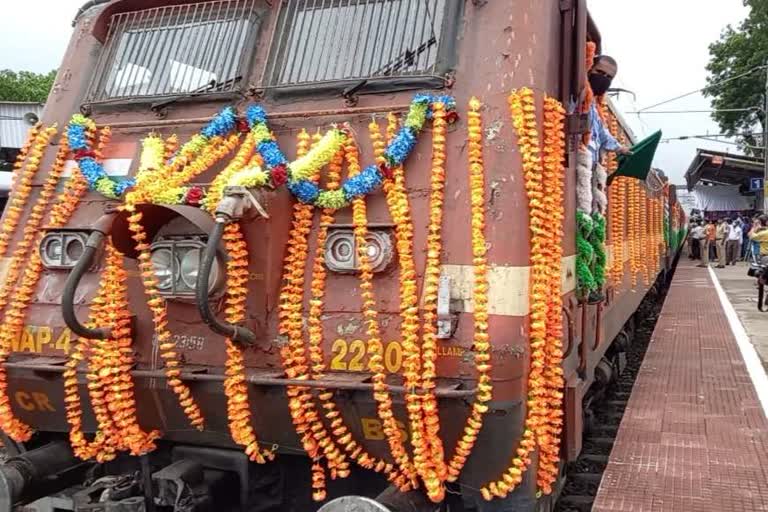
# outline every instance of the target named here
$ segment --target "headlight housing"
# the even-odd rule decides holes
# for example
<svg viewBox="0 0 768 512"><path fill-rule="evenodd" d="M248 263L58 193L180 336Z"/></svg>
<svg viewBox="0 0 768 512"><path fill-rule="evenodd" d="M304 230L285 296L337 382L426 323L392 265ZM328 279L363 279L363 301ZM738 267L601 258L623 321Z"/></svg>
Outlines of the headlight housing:
<svg viewBox="0 0 768 512"><path fill-rule="evenodd" d="M60 230L62 231L51 231L46 234L41 241L39 248L41 260L45 268L50 269L69 269L73 268L84 251L89 236L89 232L82 231Z"/></svg>
<svg viewBox="0 0 768 512"><path fill-rule="evenodd" d="M151 260L158 285L158 292L166 297L189 298L194 298L196 291L196 282L199 269L199 264L206 244L200 240L190 239L171 239L157 241L151 245ZM211 270L208 293L212 295L221 289L224 279L224 266L222 260L218 256Z"/></svg>

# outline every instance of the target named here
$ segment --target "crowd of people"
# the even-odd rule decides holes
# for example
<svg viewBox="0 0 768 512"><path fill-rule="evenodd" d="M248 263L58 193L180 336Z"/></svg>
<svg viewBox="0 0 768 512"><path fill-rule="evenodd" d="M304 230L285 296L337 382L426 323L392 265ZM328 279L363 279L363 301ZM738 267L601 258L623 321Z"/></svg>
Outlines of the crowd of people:
<svg viewBox="0 0 768 512"><path fill-rule="evenodd" d="M768 258L768 215L756 215L752 219L740 217L705 221L697 218L692 219L689 228L688 242L689 246L689 258L693 260L701 260L700 267L705 267L711 263L716 263L716 268L724 268L729 265L735 265L739 261L759 261L763 257Z"/></svg>

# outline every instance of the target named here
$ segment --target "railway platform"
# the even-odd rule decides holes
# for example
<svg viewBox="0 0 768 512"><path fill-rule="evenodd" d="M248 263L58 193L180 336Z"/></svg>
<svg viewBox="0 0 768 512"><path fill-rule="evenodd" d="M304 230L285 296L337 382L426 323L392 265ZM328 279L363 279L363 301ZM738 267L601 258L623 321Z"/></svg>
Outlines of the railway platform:
<svg viewBox="0 0 768 512"><path fill-rule="evenodd" d="M698 268L687 260L681 260L674 277L624 414L593 508L594 512L655 512L716 511L743 512L768 511L768 378L747 332L760 332L753 322L761 322L768 328L768 312L764 318L740 315L750 323L746 329L714 269ZM734 270L728 269L730 296L747 294L733 290L745 286Z"/></svg>

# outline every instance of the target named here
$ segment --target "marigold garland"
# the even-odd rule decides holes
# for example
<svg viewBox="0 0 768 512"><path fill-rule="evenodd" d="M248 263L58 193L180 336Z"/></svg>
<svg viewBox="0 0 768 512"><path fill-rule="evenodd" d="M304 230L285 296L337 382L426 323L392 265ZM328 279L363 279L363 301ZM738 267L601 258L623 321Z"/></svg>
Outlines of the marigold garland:
<svg viewBox="0 0 768 512"><path fill-rule="evenodd" d="M563 335L562 318L562 288L561 265L563 255L564 189L566 143L564 125L565 111L562 105L554 98L546 97L544 101L544 181L543 185L545 209L549 212L555 228L547 230L549 254L549 276L547 322L546 362L543 377L547 381L548 403L547 435L539 440L540 448L537 483L540 490L547 495L552 493L552 486L559 476L559 466L560 438L563 422L563 413L562 406L564 382L562 364L563 359L562 344Z"/></svg>
<svg viewBox="0 0 768 512"><path fill-rule="evenodd" d="M308 237L312 227L313 205L297 203L294 207L293 226L289 238L289 246L284 265L283 278L284 284L281 293L281 303L279 313L279 331L288 337L288 343L282 347L281 354L286 374L289 378L309 379L309 369L303 343L302 302L304 278L308 247ZM286 389L289 400L288 407L297 432L308 455L314 460L312 478L314 485L313 499L320 501L324 500L326 495L324 485L325 479L323 466L318 463L321 453L325 455L332 478L338 475L339 471L344 476L349 472L345 454L341 452L323 425L314 403L311 392L307 387L291 386ZM303 130L299 135L299 155L309 148L309 135ZM312 177L313 181L319 179L319 168L317 174Z"/></svg>
<svg viewBox="0 0 768 512"><path fill-rule="evenodd" d="M528 390L527 411L523 434L510 465L499 480L491 482L481 488L481 494L487 501L497 497L504 498L522 482L523 475L531 463L531 455L540 440L547 435L546 419L548 415L547 388L543 372L546 360L548 297L549 274L546 259L542 256L545 240L542 234L548 229L549 213L543 209L543 170L535 110L535 98L532 90L525 88L511 93L509 100L513 123L518 138L529 205L529 211L531 267L530 316L529 337L531 362L528 377Z"/></svg>
<svg viewBox="0 0 768 512"><path fill-rule="evenodd" d="M275 458L274 450L261 449L254 429L251 424L251 409L249 399L244 356L241 348L229 338L225 340L227 356L225 367L226 378L224 385L226 397L230 432L234 441L243 446L250 460L262 464ZM225 304L226 321L233 324L242 323L246 317L248 270L248 254L247 247L239 222L226 225L224 239L229 259L227 263L227 286Z"/></svg>
<svg viewBox="0 0 768 512"><path fill-rule="evenodd" d="M412 480L415 470L405 447L392 409L393 405L387 382L387 377L383 361L384 349L381 337L376 301L373 289L373 270L369 260L367 236L368 235L366 198L357 196L352 202L352 219L358 262L358 276L360 283L363 316L368 338L366 352L369 356L368 369L372 374L373 392L378 412L392 456L400 470L408 478ZM361 171L355 159L349 169L350 180L354 179Z"/></svg>
<svg viewBox="0 0 768 512"><path fill-rule="evenodd" d="M0 256L4 256L7 252L10 241L18 225L31 192L33 179L39 170L44 151L57 130L55 125L34 132L35 136L28 146L29 150L21 151L14 170L18 177L14 183L12 195L6 207L5 216L0 231ZM22 167L21 154L26 156L26 165Z"/></svg>
<svg viewBox="0 0 768 512"><path fill-rule="evenodd" d="M14 416L8 394L8 384L5 364L10 353L13 340L18 337L24 326L27 311L34 297L36 286L43 273L43 264L38 251L32 251L29 257L28 264L24 271L20 284L15 291L15 295L10 307L5 314L4 321L0 329L0 429L17 442L27 442L30 438L33 431L30 427ZM47 225L54 228L61 227L66 224L77 207L81 198L88 188L87 181L81 172L76 171L72 178L68 181L49 214Z"/></svg>
<svg viewBox="0 0 768 512"><path fill-rule="evenodd" d="M490 338L489 334L488 291L489 287L488 276L487 250L485 234L485 174L483 152L483 131L481 105L478 99L473 97L470 101L467 121L468 129L469 187L470 191L472 248L474 272L473 305L474 330L472 347L477 374L477 384L478 392L472 405L471 411L448 466L448 481L456 481L471 452L483 424L483 419L492 396Z"/></svg>
<svg viewBox="0 0 768 512"><path fill-rule="evenodd" d="M17 244L7 270L5 280L0 287L0 312L8 305L8 298L14 290L19 277L23 270L23 265L27 262L30 250L37 247L42 236L40 229L42 225L45 213L51 200L55 195L56 189L64 169L69 149L66 133L64 133L59 142L59 147L53 164L42 187L39 195L33 207L26 218L22 237ZM25 183L26 178L22 178L18 186L25 188L29 185Z"/></svg>
<svg viewBox="0 0 768 512"><path fill-rule="evenodd" d="M14 164L11 179L11 195L15 190L15 188L30 150L35 142L39 133L43 126L42 122L37 122L34 126L30 127L27 133L27 137L24 142L17 155Z"/></svg>
<svg viewBox="0 0 768 512"><path fill-rule="evenodd" d="M97 295L93 302L91 310L91 324L97 326L105 326L111 328L113 336L110 340L88 340L80 337L67 363L64 375L65 403L70 430L70 439L75 455L85 460L94 458L99 462L113 460L117 451L129 450L133 455L140 455L156 449L154 441L160 436L159 432L144 432L138 424L132 375L133 357L130 315L127 310L127 275L123 267L123 257L109 244L107 248L106 266ZM77 365L86 358L86 352L90 352L87 377L90 397L99 428L93 442L88 442L82 430L82 412L79 395L77 372Z"/></svg>

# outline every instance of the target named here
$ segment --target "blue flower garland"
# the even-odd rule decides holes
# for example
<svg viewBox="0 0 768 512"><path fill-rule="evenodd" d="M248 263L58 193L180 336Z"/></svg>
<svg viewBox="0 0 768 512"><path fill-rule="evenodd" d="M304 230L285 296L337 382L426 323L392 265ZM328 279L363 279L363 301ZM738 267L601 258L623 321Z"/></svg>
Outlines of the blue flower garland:
<svg viewBox="0 0 768 512"><path fill-rule="evenodd" d="M81 114L77 114L72 117L67 127L67 134L71 150L82 174L86 179L91 190L96 190L106 197L113 199L117 199L129 188L136 184L132 178L119 181L114 180L107 175L103 167L95 158L95 153L88 143L87 131L95 130L95 123Z"/></svg>
<svg viewBox="0 0 768 512"><path fill-rule="evenodd" d="M350 135L344 130L334 129L328 132L321 142L307 155L293 162L288 162L268 128L266 111L258 105L250 107L247 114L248 121L257 135L257 149L263 160L268 173L278 169L282 174L286 169L287 187L296 198L303 203L313 204L323 208L338 209L348 206L353 199L367 195L379 188L384 180L391 177L392 169L402 164L412 152L416 144L418 136L427 121L432 118L433 104L444 103L448 121L453 122L456 118L456 104L453 97L419 94L413 99L403 125L385 150L384 154L386 161L383 165L369 165L357 175L346 180L339 190L321 190L318 185L309 179L313 171L327 163Z"/></svg>
<svg viewBox="0 0 768 512"><path fill-rule="evenodd" d="M126 191L135 185L135 179L116 180L107 175L102 165L95 158L95 154L88 141L87 132L95 129L94 121L80 114L76 114L71 119L67 127L67 134L74 157L91 190L97 191L106 197L112 199L120 199ZM231 107L226 107L209 121L180 151L187 149L194 151L198 151L205 147L209 140L214 137L226 135L236 128L237 118L235 109Z"/></svg>

